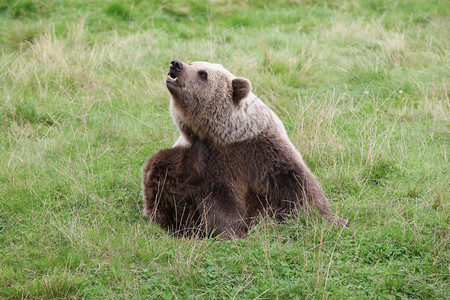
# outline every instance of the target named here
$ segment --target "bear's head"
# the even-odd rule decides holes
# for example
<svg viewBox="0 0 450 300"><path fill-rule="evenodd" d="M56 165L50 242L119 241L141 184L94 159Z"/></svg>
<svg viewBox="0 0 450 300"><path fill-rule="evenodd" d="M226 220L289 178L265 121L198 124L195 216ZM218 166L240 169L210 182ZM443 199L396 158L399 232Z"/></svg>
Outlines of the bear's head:
<svg viewBox="0 0 450 300"><path fill-rule="evenodd" d="M235 76L219 64L203 62L184 63L178 60L172 60L166 80L167 87L172 97L171 106L171 112L175 122L180 130L185 134L190 131L196 136L218 142L220 144L226 144L245 139L255 132L261 130L261 121L268 112L263 113L259 111L266 106L251 92L251 84L248 79Z"/></svg>
<svg viewBox="0 0 450 300"><path fill-rule="evenodd" d="M204 106L211 103L215 105L220 101L232 105L238 105L240 101L250 93L251 89L251 85L250 81L244 78L236 77L223 67L222 65L205 62L184 63L178 60L175 60L171 62L166 81L167 86L177 105L179 105L184 109L194 109L198 106Z"/></svg>

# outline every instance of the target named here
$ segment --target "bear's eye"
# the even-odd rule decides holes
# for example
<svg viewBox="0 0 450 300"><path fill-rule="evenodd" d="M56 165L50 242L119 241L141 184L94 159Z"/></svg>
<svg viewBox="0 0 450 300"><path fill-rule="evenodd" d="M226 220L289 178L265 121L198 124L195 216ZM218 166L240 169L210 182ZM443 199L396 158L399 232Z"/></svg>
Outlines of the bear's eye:
<svg viewBox="0 0 450 300"><path fill-rule="evenodd" d="M204 71L199 71L198 73L201 78L205 80L207 79L207 73Z"/></svg>

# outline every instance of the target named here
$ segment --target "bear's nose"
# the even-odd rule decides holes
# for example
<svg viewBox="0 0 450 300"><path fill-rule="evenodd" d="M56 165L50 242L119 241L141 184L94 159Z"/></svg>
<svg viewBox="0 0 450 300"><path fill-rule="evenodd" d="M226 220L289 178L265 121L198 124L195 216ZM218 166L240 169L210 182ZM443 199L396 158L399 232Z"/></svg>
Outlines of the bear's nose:
<svg viewBox="0 0 450 300"><path fill-rule="evenodd" d="M180 72L183 68L183 63L181 61L177 60L174 60L170 62L170 70L174 72Z"/></svg>

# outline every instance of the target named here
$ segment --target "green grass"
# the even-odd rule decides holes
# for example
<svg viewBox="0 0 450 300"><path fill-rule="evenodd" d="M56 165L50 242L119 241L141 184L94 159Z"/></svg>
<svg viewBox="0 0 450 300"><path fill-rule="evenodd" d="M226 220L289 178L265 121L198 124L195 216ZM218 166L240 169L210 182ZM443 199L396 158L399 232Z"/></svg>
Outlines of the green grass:
<svg viewBox="0 0 450 300"><path fill-rule="evenodd" d="M222 298L295 299L325 298L364 299L450 298L449 277L450 252L449 165L449 89L450 9L447 1L392 1L382 0L360 1L261 1L67 1L7 0L0 3L0 298L15 298L180 299ZM313 213L300 214L282 225L266 220L254 228L247 239L232 241L195 240L175 238L142 217L141 168L149 155L172 145L178 135L168 112L168 93L163 82L170 59L217 61L236 74L251 79L255 93L281 117L292 140L322 184L334 210L351 221L349 229L339 230Z"/></svg>

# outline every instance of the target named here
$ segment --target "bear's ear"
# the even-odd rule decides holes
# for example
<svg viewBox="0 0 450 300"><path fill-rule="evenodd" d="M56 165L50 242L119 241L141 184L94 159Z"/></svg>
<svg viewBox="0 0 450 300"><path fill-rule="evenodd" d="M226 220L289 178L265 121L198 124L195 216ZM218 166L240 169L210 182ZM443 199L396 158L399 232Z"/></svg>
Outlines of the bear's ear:
<svg viewBox="0 0 450 300"><path fill-rule="evenodd" d="M245 78L239 77L236 78L232 80L233 94L233 101L237 104L250 93L251 89L251 84L249 80Z"/></svg>

